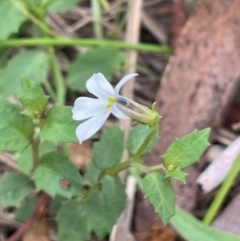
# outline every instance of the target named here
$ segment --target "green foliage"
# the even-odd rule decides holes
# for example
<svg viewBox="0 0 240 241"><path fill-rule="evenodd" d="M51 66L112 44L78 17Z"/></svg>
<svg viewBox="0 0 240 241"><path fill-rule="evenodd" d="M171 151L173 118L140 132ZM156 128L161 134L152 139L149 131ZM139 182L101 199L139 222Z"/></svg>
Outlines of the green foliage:
<svg viewBox="0 0 240 241"><path fill-rule="evenodd" d="M0 76L0 91L3 96L7 96L12 94L19 95L21 91L21 81L22 77L26 77L37 83L41 83L45 79L49 69L49 60L47 55L45 52L38 50L29 50L20 53L16 55L9 61L7 66L1 71Z"/></svg>
<svg viewBox="0 0 240 241"><path fill-rule="evenodd" d="M170 222L171 224L186 241L218 241L240 241L240 237L229 233L224 232L204 224L191 215L182 210L178 208L176 208L176 215L172 218Z"/></svg>
<svg viewBox="0 0 240 241"><path fill-rule="evenodd" d="M0 3L0 40L4 40L8 38L11 34L16 33L17 33L21 25L26 19L26 18L12 3L8 0L1 0ZM19 3L20 3L20 1L16 1Z"/></svg>
<svg viewBox="0 0 240 241"><path fill-rule="evenodd" d="M178 167L173 170L172 171L166 170L166 177L169 177L177 180L184 183L185 185L186 181L186 177L187 173L181 170L180 167Z"/></svg>
<svg viewBox="0 0 240 241"><path fill-rule="evenodd" d="M158 172L154 172L146 175L143 180L143 185L144 191L146 195L154 206L157 213L158 212L159 213L162 220L165 225L175 213L175 198L176 198L174 190L169 179L164 177L163 173Z"/></svg>
<svg viewBox="0 0 240 241"><path fill-rule="evenodd" d="M210 132L210 128L208 128L198 131L196 130L190 134L184 137L173 142L173 144L168 148L166 152L163 156L163 162L166 168L170 165L174 165L172 166L177 167L183 168L192 164L197 161L209 145L208 139L209 137Z"/></svg>
<svg viewBox="0 0 240 241"><path fill-rule="evenodd" d="M17 159L17 165L23 170L27 173L30 173L33 167L33 159L32 146L28 146L20 155ZM41 143L39 147L39 154L41 158L44 154L45 154L49 152L53 152L56 148L54 144L51 142L46 141L42 143Z"/></svg>
<svg viewBox="0 0 240 241"><path fill-rule="evenodd" d="M77 168L71 163L67 157L54 153L49 153L44 155L41 160L33 175L33 179L36 185L39 190L43 190L52 196L59 195L69 198L76 196L82 195L82 179L79 173ZM67 181L68 185L66 186L62 185L62 181Z"/></svg>
<svg viewBox="0 0 240 241"><path fill-rule="evenodd" d="M30 216L32 212L33 212L39 201L39 199L36 195L35 197L25 200L17 210L15 213L15 217L17 221L23 222L27 221L27 220Z"/></svg>
<svg viewBox="0 0 240 241"><path fill-rule="evenodd" d="M68 11L74 7L82 1L80 0L52 0L48 7L49 12L50 11L54 11L57 12L64 13Z"/></svg>
<svg viewBox="0 0 240 241"><path fill-rule="evenodd" d="M31 116L37 117L41 117L47 109L48 101L48 97L44 94L43 90L40 85L32 82L26 78L22 78L22 92L20 97L19 98L24 108L24 113L25 113Z"/></svg>
<svg viewBox="0 0 240 241"><path fill-rule="evenodd" d="M99 169L100 168L104 169L109 168L115 165L121 161L122 154L124 149L124 133L117 124L110 129L108 130L104 130L100 141L96 143L95 143L93 151L93 156L92 160L96 165Z"/></svg>
<svg viewBox="0 0 240 241"><path fill-rule="evenodd" d="M78 202L76 201L68 201L64 203L57 217L59 228L59 236L60 240L69 241L75 240L84 241L89 237L91 231L95 232L99 238L103 238L106 234L110 232L125 205L125 201L126 197L124 185L122 183L119 177L115 177L105 176L102 181L102 186L101 190L94 190L90 192L86 199Z"/></svg>
<svg viewBox="0 0 240 241"><path fill-rule="evenodd" d="M25 116L20 113L20 109L15 105L0 97L0 117L1 115L0 122L0 150L11 151L21 151L29 144L34 132L33 124L31 119L28 118L30 117Z"/></svg>
<svg viewBox="0 0 240 241"><path fill-rule="evenodd" d="M50 109L50 110L47 115L44 126L40 134L41 139L51 141L56 143L61 142L78 142L75 132L77 127L80 123L81 122L74 121L72 118L72 111L71 113L72 108L71 107L63 106L55 106Z"/></svg>
<svg viewBox="0 0 240 241"><path fill-rule="evenodd" d="M68 83L70 88L74 90L85 91L86 89L86 83L89 78L95 73L101 72L109 80L115 72L120 68L126 56L125 54L116 49L107 47L101 47L99 48L93 49L83 54L80 54L70 67L68 77Z"/></svg>
<svg viewBox="0 0 240 241"><path fill-rule="evenodd" d="M92 161L88 164L86 172L84 177L89 181L93 183L97 183L99 175L100 174L102 170L96 166L96 164Z"/></svg>
<svg viewBox="0 0 240 241"><path fill-rule="evenodd" d="M33 186L30 179L28 177L21 173L11 173L4 175L0 180L0 205L7 207L13 206L18 207L23 199L29 195L33 190Z"/></svg>
<svg viewBox="0 0 240 241"><path fill-rule="evenodd" d="M127 148L131 154L135 154L138 150L147 137L152 131L154 127L149 127L143 124L138 124L134 129L130 131L128 136L127 143ZM151 151L153 147L156 143L158 141L159 137L159 136L157 132L156 134L152 140L149 143L145 149L142 154L143 155Z"/></svg>

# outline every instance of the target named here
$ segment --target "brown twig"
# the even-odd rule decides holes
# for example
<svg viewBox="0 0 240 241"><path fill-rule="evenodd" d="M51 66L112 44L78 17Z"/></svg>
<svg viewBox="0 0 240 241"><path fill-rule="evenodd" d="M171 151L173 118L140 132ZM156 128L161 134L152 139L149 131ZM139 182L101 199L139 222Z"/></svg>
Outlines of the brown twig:
<svg viewBox="0 0 240 241"><path fill-rule="evenodd" d="M5 241L17 241L28 229L34 220L43 218L43 215L45 215L45 212L48 207L48 206L50 202L51 198L48 194L44 193L42 193L40 200L38 204L33 212L26 222L10 237Z"/></svg>

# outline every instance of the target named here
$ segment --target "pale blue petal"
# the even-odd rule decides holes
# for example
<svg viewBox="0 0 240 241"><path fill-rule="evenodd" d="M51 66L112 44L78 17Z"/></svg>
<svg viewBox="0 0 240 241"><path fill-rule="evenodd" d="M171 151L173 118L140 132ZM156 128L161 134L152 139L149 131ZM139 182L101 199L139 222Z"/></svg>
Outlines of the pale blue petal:
<svg viewBox="0 0 240 241"><path fill-rule="evenodd" d="M111 96L115 96L115 93L113 88L109 82L104 76L103 74L99 73L95 74L93 74L93 76L87 81L86 86L88 91L97 97L101 99L108 99L110 95Z"/></svg>
<svg viewBox="0 0 240 241"><path fill-rule="evenodd" d="M111 111L108 111L103 114L100 114L93 117L87 120L83 123L78 126L76 130L76 135L80 143L80 144L84 141L88 139L96 133L102 127L104 123L110 115Z"/></svg>
<svg viewBox="0 0 240 241"><path fill-rule="evenodd" d="M106 101L101 99L97 99L85 97L81 97L77 98L74 104L74 107L72 111L73 115L72 118L75 120L84 120L91 117L96 115L105 113L106 111L107 102Z"/></svg>
<svg viewBox="0 0 240 241"><path fill-rule="evenodd" d="M123 77L116 86L115 89L115 95L118 95L121 87L129 80L134 77L139 75L136 73L131 73L133 74L129 74Z"/></svg>
<svg viewBox="0 0 240 241"><path fill-rule="evenodd" d="M111 111L113 115L119 119L131 119L123 113L115 104L114 106L113 106Z"/></svg>

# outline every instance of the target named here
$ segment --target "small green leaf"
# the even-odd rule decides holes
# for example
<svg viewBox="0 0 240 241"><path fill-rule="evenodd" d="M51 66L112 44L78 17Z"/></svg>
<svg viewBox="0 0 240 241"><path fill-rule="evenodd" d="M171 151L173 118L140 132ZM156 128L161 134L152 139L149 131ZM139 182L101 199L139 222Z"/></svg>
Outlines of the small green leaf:
<svg viewBox="0 0 240 241"><path fill-rule="evenodd" d="M86 83L89 78L95 73L101 72L109 81L112 76L121 66L126 56L125 54L116 49L111 48L107 47L101 47L99 48L93 49L83 54L79 55L70 67L68 77L68 83L70 88L74 90L82 91L86 91Z"/></svg>
<svg viewBox="0 0 240 241"><path fill-rule="evenodd" d="M135 154L143 143L149 134L153 131L154 127L149 127L143 124L138 124L134 129L130 131L128 136L127 143L127 148L131 154ZM145 149L142 154L143 155L151 151L154 146L159 139L159 136L157 132L151 141L150 141L148 145Z"/></svg>
<svg viewBox="0 0 240 241"><path fill-rule="evenodd" d="M17 33L21 25L26 19L26 18L12 3L8 0L1 0L0 3L0 40L3 40L8 38L11 34L16 33ZM15 1L19 4L23 4L19 1Z"/></svg>
<svg viewBox="0 0 240 241"><path fill-rule="evenodd" d="M4 206L5 207L13 206L18 207L21 203L22 200L30 194L33 190L33 186L30 179L28 177L21 173L11 173L4 175L0 180L0 205Z"/></svg>
<svg viewBox="0 0 240 241"><path fill-rule="evenodd" d="M39 199L36 195L35 197L27 199L27 200L22 203L20 207L19 207L15 213L15 217L17 221L19 221L23 223L27 221L27 220L35 209L39 201Z"/></svg>
<svg viewBox="0 0 240 241"><path fill-rule="evenodd" d="M172 218L170 222L171 224L184 239L184 240L189 241L240 241L240 237L232 234L228 233L222 231L206 225L201 222L191 215L184 211L179 208L176 208L176 215Z"/></svg>
<svg viewBox="0 0 240 241"><path fill-rule="evenodd" d="M57 216L57 219L59 227L59 239L66 241L70 241L74 240L83 241L87 240L91 232L94 231L100 239L110 232L113 226L116 222L122 211L125 205L126 195L124 186L121 181L119 177L115 177L105 176L102 181L102 190L92 190L89 194L86 199L81 202L72 201L68 201L63 204Z"/></svg>
<svg viewBox="0 0 240 241"><path fill-rule="evenodd" d="M46 78L49 68L49 59L46 53L42 51L38 50L29 50L20 53L14 56L8 63L7 67L3 69L0 75L0 91L3 96L8 96L14 94L19 95L21 91L21 81L22 77L26 77L37 83L42 83L44 78Z"/></svg>
<svg viewBox="0 0 240 241"><path fill-rule="evenodd" d="M186 181L186 177L187 173L181 170L180 167L176 167L178 168L173 169L175 170L169 171L166 169L166 177L169 177L177 180L184 183L185 185Z"/></svg>
<svg viewBox="0 0 240 241"><path fill-rule="evenodd" d="M101 169L109 168L115 165L121 161L122 154L124 149L124 133L117 124L110 129L108 130L104 130L100 141L94 144L93 155L92 161L96 164L96 166Z"/></svg>
<svg viewBox="0 0 240 241"><path fill-rule="evenodd" d="M208 128L198 131L196 130L188 135L184 137L173 142L173 144L168 148L166 152L163 156L163 162L165 167L172 165L175 167L178 167L183 168L192 164L197 161L209 145L208 139L209 137L210 132L210 128Z"/></svg>
<svg viewBox="0 0 240 241"><path fill-rule="evenodd" d="M27 173L30 173L33 167L33 161L32 146L28 146L21 154L17 159L17 165L23 170ZM46 141L42 143L41 143L39 147L39 152L41 158L44 154L45 154L49 152L53 152L56 148L56 146L51 142Z"/></svg>
<svg viewBox="0 0 240 241"><path fill-rule="evenodd" d="M175 198L176 198L174 190L171 184L171 181L167 178L165 178L163 174L159 172L154 172L146 175L143 180L143 185L145 193L148 198L155 208L155 211L159 213L162 220L165 225L175 213Z"/></svg>
<svg viewBox="0 0 240 241"><path fill-rule="evenodd" d="M32 82L28 79L23 77L22 82L22 93L20 97L19 98L23 105L24 109L24 113L25 113L31 116L37 117L41 117L47 109L48 101L48 97L45 95L43 90L40 85Z"/></svg>
<svg viewBox="0 0 240 241"><path fill-rule="evenodd" d="M80 123L72 119L72 107L62 106L55 106L50 109L50 110L47 115L44 126L40 134L41 139L51 141L56 143L61 142L78 142L75 132L77 127Z"/></svg>
<svg viewBox="0 0 240 241"><path fill-rule="evenodd" d="M48 7L49 12L50 11L54 11L57 12L64 13L70 10L76 6L82 1L80 0L52 0Z"/></svg>
<svg viewBox="0 0 240 241"><path fill-rule="evenodd" d="M59 195L70 198L76 196L82 195L82 179L79 173L77 168L71 163L67 157L54 153L49 153L44 155L41 160L33 175L33 178L38 189L43 190L52 196ZM68 183L67 188L61 183L65 181Z"/></svg>
<svg viewBox="0 0 240 241"><path fill-rule="evenodd" d="M19 109L17 105L12 104L6 100L0 97L0 117L1 115L0 122L0 150L11 151L21 151L29 144L34 132L34 129L32 121L29 117L25 116L20 113L20 107Z"/></svg>

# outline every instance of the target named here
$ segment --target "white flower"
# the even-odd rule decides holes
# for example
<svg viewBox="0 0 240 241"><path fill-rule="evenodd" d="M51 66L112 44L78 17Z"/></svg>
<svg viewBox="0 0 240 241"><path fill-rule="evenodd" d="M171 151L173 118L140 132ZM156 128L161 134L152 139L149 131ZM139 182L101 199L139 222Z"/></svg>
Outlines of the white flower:
<svg viewBox="0 0 240 241"><path fill-rule="evenodd" d="M145 123L150 125L156 123L160 118L159 114L154 110L156 109L151 110L147 107L141 105L120 95L119 94L120 89L127 81L133 77L139 75L135 73L124 76L116 86L115 90L111 85L101 73L97 73L92 76L86 83L87 90L98 98L81 97L77 98L74 104L73 113L73 120L87 120L78 126L76 130L76 134L78 139L80 143L89 138L93 135L100 129L111 113L116 117L120 119L127 119L132 118L140 122Z"/></svg>

